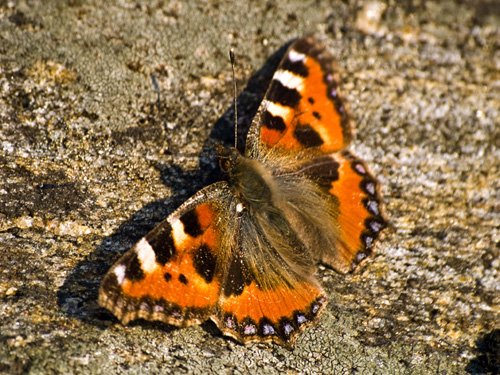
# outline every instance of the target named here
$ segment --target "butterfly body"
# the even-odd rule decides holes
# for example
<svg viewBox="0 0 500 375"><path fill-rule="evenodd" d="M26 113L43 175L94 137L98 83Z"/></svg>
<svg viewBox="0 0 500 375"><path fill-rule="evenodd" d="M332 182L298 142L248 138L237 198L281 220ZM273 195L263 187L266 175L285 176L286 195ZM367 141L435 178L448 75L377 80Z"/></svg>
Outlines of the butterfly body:
<svg viewBox="0 0 500 375"><path fill-rule="evenodd" d="M352 138L352 125L339 92L336 72L332 59L313 38L302 38L291 45L274 76L265 98L250 128L244 156L234 148L216 146L220 165L228 179L204 188L187 201L124 255L111 269L102 282L98 303L110 310L124 323L137 318L162 321L179 326L196 324L211 318L225 334L245 343L259 341L272 341L291 348L297 337L306 327L316 323L327 302L326 294L314 276L316 263L321 262L342 273L355 271L374 254L374 242L387 224L381 205L377 182L366 165L345 148Z"/></svg>

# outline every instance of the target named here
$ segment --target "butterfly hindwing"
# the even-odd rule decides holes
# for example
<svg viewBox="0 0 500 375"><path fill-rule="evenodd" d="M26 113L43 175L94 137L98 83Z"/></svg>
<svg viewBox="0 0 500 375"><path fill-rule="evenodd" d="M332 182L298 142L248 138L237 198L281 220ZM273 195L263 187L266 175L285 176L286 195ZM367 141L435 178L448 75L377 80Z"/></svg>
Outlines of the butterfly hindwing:
<svg viewBox="0 0 500 375"><path fill-rule="evenodd" d="M378 182L375 178L366 164L347 149L330 156L338 163L338 180L332 181L328 193L336 197L339 211L337 222L339 233L337 245L334 252L322 251L320 261L342 272L345 270L350 272L358 270L366 261L374 255L374 245L380 234L387 227L388 222L385 216Z"/></svg>
<svg viewBox="0 0 500 375"><path fill-rule="evenodd" d="M374 244L382 230L388 225L384 214L377 180L373 176L366 164L347 150L344 150L327 155L320 156L297 165L293 170L280 171L276 170L276 179L282 184L282 190L286 192L287 199L283 209L296 232L309 249L315 249L314 254L315 259L343 273L356 271L369 258L374 254Z"/></svg>
<svg viewBox="0 0 500 375"><path fill-rule="evenodd" d="M297 336L307 327L316 323L320 314L326 305L327 301L326 295L319 286L306 281L297 281L292 285L282 285L269 289L260 289L253 279L249 284L242 289L241 294L221 295L220 314L216 315L213 319L224 333L244 343L255 342L275 342L287 347L293 347Z"/></svg>
<svg viewBox="0 0 500 375"><path fill-rule="evenodd" d="M237 238L227 264L227 270L216 314L212 318L224 333L246 343L251 342L268 342L273 341L288 347L292 347L298 335L308 326L315 323L327 302L326 295L313 275L314 261L283 215L274 215L263 208L262 212L254 214L244 211L238 217L239 226L236 230Z"/></svg>

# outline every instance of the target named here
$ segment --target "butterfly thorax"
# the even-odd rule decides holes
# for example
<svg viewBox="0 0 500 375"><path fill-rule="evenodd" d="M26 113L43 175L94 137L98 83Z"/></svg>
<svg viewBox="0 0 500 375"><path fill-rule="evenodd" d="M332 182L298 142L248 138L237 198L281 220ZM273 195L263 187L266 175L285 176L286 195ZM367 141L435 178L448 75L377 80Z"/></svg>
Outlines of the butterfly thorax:
<svg viewBox="0 0 500 375"><path fill-rule="evenodd" d="M244 208L254 212L258 212L275 205L279 196L276 183L267 168L257 160L245 157L238 150L233 147L228 148L220 145L217 148L220 167L227 174L229 185L235 197L242 203Z"/></svg>

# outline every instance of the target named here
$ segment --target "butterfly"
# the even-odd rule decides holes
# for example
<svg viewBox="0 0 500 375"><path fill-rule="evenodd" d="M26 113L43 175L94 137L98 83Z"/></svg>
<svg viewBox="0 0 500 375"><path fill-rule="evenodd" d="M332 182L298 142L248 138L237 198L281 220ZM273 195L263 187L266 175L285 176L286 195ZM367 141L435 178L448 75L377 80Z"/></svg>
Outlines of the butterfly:
<svg viewBox="0 0 500 375"><path fill-rule="evenodd" d="M177 326L190 326L212 319L223 334L243 343L258 342L274 342L292 349L298 336L307 327L315 324L327 304L327 295L314 275L317 263L322 263L341 273L355 272L373 255L375 242L388 223L384 213L378 183L364 162L345 148L353 138L353 122L347 111L339 90L339 76L332 57L314 37L304 37L291 44L274 74L267 92L249 129L245 153L241 154L235 147L216 146L220 166L227 178L201 190L189 199L122 256L103 278L99 293L99 304L110 311L124 324L138 318L165 322Z"/></svg>

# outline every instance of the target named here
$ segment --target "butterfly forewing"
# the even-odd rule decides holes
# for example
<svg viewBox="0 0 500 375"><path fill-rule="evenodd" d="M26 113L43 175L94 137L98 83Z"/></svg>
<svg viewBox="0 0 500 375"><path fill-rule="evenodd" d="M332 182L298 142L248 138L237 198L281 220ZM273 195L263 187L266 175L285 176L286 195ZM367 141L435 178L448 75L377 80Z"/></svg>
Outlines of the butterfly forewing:
<svg viewBox="0 0 500 375"><path fill-rule="evenodd" d="M296 157L300 155L317 155L330 153L346 147L353 138L353 125L340 93L338 71L330 54L311 36L296 41L290 46L273 77L268 90L249 131L246 151L249 156L264 159L276 157Z"/></svg>
<svg viewBox="0 0 500 375"><path fill-rule="evenodd" d="M223 262L228 256L230 245L224 241L228 227L228 208L236 203L225 182L219 182L200 191L142 239L120 259L116 263L104 278L99 295L99 303L110 310L124 323L137 318L162 321L179 326L197 324L209 318L215 310L220 293L223 274Z"/></svg>

